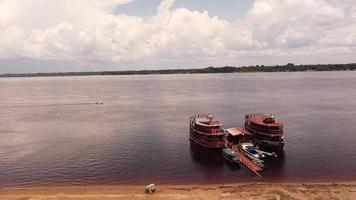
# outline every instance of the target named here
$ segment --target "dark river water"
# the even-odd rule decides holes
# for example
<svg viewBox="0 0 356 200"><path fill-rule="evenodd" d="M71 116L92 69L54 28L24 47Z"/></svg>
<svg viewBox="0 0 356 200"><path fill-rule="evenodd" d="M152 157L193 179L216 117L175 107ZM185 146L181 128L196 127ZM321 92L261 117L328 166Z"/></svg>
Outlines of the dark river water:
<svg viewBox="0 0 356 200"><path fill-rule="evenodd" d="M228 183L261 180L244 167L240 169L233 168L226 163L218 152L211 152L190 144L188 137L189 131L189 115L211 113L219 120L223 122L225 128L243 126L244 114L257 112L266 114L274 113L277 119L284 122L286 143L283 156L276 160L267 161L268 169L261 173L264 181L343 181L356 179L356 72L300 72L292 73L219 74L205 75L100 76L80 77L0 78L0 186L47 185L83 185L144 184L152 182L162 184L215 183ZM103 101L105 105L95 105L96 101Z"/></svg>

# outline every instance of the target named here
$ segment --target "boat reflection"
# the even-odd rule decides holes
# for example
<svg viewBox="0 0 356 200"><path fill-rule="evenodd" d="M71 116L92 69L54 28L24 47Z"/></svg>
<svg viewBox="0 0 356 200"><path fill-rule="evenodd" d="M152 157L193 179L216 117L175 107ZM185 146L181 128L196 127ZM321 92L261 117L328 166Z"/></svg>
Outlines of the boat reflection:
<svg viewBox="0 0 356 200"><path fill-rule="evenodd" d="M267 168L268 169L263 172L263 176L266 177L271 181L278 181L284 179L282 178L286 178L285 170L286 160L286 155L284 152L284 150L283 150L278 153L278 157L276 158L272 158L265 159L265 164Z"/></svg>
<svg viewBox="0 0 356 200"><path fill-rule="evenodd" d="M227 167L231 170L237 170L241 169L241 165L243 164L239 165L238 165L234 163L232 163L224 159L224 162Z"/></svg>
<svg viewBox="0 0 356 200"><path fill-rule="evenodd" d="M222 168L224 162L223 161L221 149L209 149L201 146L191 141L190 142L190 147L191 157L194 162L200 165L205 166L211 168Z"/></svg>

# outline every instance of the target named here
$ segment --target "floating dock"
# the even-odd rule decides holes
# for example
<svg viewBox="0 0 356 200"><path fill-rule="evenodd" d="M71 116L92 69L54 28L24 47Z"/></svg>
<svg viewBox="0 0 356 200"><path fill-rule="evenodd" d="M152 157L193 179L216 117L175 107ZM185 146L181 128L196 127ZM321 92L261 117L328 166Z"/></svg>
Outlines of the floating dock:
<svg viewBox="0 0 356 200"><path fill-rule="evenodd" d="M248 158L241 152L237 145L233 145L232 148L235 151L239 158L242 163L249 169L254 172L257 176L262 177L259 173L259 172L263 170L263 169Z"/></svg>

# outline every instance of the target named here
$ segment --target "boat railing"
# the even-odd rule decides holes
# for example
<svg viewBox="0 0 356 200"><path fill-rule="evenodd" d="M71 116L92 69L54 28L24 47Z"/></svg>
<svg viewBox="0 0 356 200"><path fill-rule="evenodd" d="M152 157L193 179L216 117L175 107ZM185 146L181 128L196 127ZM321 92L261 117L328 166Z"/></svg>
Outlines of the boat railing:
<svg viewBox="0 0 356 200"><path fill-rule="evenodd" d="M206 114L204 115L194 115L190 116L190 121L194 121L198 123L200 123L200 125L207 126L222 126L222 123L214 120L211 114L207 115ZM206 119L210 121L211 122L218 122L214 124L206 124L202 121L200 120L202 119Z"/></svg>
<svg viewBox="0 0 356 200"><path fill-rule="evenodd" d="M265 118L270 117L264 114L254 113L252 114L246 114L245 117L246 119L251 118L260 117L261 118Z"/></svg>
<svg viewBox="0 0 356 200"><path fill-rule="evenodd" d="M204 114L200 114L198 115L194 115L190 116L190 119L203 118L210 119L208 118L213 119L212 116L213 115L208 114L210 115Z"/></svg>
<svg viewBox="0 0 356 200"><path fill-rule="evenodd" d="M199 132L197 133L209 136L216 136L221 135L222 136L227 134L223 131L213 131L208 133L200 131L195 129L194 131Z"/></svg>

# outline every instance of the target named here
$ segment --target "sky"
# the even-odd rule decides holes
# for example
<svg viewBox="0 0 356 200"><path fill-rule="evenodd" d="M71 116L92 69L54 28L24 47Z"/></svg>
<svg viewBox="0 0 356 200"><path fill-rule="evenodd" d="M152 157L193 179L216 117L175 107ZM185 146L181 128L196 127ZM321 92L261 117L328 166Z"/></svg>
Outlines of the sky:
<svg viewBox="0 0 356 200"><path fill-rule="evenodd" d="M0 73L57 72L78 71L126 70L184 68L200 68L212 66L282 65L288 63L302 64L347 63L356 62L356 0L74 0L0 0Z"/></svg>

